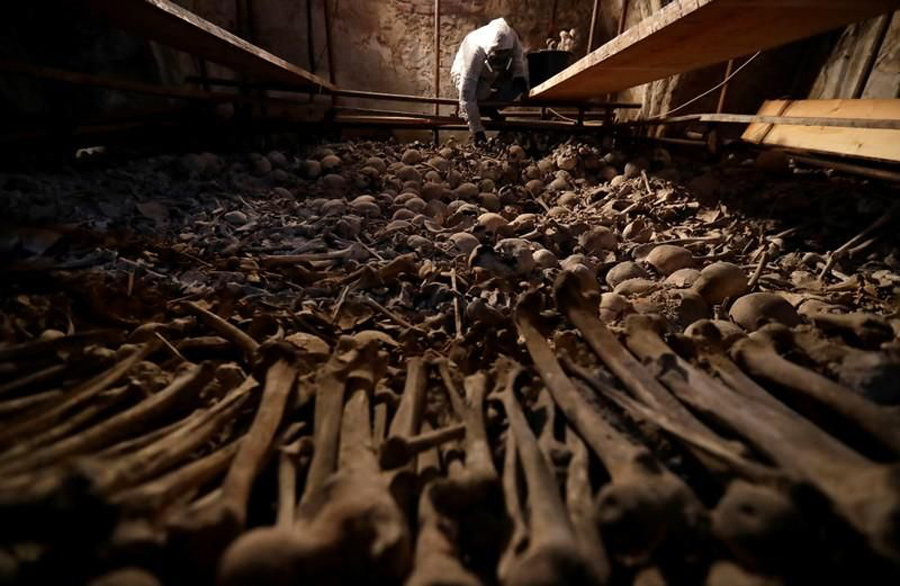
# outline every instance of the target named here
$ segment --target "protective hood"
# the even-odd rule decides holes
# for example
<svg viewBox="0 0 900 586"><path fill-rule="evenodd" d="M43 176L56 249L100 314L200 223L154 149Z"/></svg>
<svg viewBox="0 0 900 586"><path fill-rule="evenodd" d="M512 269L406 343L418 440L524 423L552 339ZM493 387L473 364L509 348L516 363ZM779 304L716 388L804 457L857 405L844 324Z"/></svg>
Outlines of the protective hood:
<svg viewBox="0 0 900 586"><path fill-rule="evenodd" d="M487 56L497 51L513 49L518 38L516 33L503 18L499 18L490 22L489 24L474 31L466 38L484 51Z"/></svg>

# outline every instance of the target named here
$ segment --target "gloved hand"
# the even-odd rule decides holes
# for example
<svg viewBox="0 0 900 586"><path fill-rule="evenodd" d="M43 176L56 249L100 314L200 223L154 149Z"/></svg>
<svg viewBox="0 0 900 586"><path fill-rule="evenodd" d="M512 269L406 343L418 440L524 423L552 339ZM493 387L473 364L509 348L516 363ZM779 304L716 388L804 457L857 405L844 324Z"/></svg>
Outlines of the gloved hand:
<svg viewBox="0 0 900 586"><path fill-rule="evenodd" d="M528 86L527 82L524 77L517 77L512 80L512 85L514 92L519 96L515 99L520 99L522 96L527 94L528 90Z"/></svg>
<svg viewBox="0 0 900 586"><path fill-rule="evenodd" d="M484 131L474 133L473 138L473 144L480 145L486 143L486 136Z"/></svg>

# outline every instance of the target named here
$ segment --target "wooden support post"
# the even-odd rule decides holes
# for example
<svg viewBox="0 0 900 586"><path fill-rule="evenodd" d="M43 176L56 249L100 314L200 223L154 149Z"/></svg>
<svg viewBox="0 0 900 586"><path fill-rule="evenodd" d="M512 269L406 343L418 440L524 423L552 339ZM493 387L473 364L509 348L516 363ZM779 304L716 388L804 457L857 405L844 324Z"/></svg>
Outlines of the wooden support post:
<svg viewBox="0 0 900 586"><path fill-rule="evenodd" d="M317 69L316 60L314 40L313 12L312 7L313 0L306 0L306 6L307 24L308 28L307 33L307 47L309 58L309 62L310 72L315 73Z"/></svg>
<svg viewBox="0 0 900 586"><path fill-rule="evenodd" d="M594 0L594 3L587 45L586 54L588 54L593 51L596 34L596 29L598 24L600 5L600 0Z"/></svg>
<svg viewBox="0 0 900 586"><path fill-rule="evenodd" d="M617 36L621 36L625 29L625 25L627 17L629 5L629 0L623 0L622 5L622 9L618 25ZM606 101L611 101L614 94L611 92L606 95Z"/></svg>
<svg viewBox="0 0 900 586"><path fill-rule="evenodd" d="M723 110L728 88L728 84L727 80L722 87L720 93L716 113L722 113ZM727 64L724 79L726 80L732 75L733 68L734 64L734 60L730 59Z"/></svg>
<svg viewBox="0 0 900 586"><path fill-rule="evenodd" d="M577 123L580 127L584 125L585 113L585 108L583 107L579 107L578 110Z"/></svg>
<svg viewBox="0 0 900 586"><path fill-rule="evenodd" d="M441 0L434 0L434 98L440 98L440 77L441 55L440 30L440 24ZM435 145L439 145L439 131L436 127L433 131L433 141ZM434 114L436 118L440 115L440 104L435 101L434 108Z"/></svg>
<svg viewBox="0 0 900 586"><path fill-rule="evenodd" d="M328 68L329 80L332 86L336 86L336 68L334 59L334 55L332 39L332 15L329 0L324 0L323 4L325 23L326 47L327 51L329 70ZM332 105L336 105L337 101L336 96L332 95Z"/></svg>

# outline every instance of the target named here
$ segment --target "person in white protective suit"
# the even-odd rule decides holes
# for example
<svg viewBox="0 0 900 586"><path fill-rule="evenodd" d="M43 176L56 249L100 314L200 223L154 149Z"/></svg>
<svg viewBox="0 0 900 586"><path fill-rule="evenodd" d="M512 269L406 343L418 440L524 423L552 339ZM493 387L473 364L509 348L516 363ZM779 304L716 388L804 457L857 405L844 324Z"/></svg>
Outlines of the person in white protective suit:
<svg viewBox="0 0 900 586"><path fill-rule="evenodd" d="M461 116L466 120L475 143L485 142L484 128L481 121L482 114L496 120L502 119L496 108L479 108L478 103L485 100L500 101L514 101L528 91L528 74L522 45L516 32L503 18L499 18L467 35L458 50L451 69L451 79L458 91Z"/></svg>

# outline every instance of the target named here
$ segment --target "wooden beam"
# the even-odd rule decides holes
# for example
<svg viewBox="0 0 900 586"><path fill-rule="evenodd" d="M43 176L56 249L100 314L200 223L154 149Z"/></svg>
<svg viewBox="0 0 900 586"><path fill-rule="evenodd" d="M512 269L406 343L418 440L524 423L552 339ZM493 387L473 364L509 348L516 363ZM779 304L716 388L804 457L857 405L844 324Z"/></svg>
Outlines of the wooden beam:
<svg viewBox="0 0 900 586"><path fill-rule="evenodd" d="M323 0L323 8L325 25L326 47L328 62L328 68L329 80L332 87L337 87L336 82L336 66L332 38L333 31L332 24L332 15L329 0ZM336 104L336 100L333 96L331 104Z"/></svg>
<svg viewBox="0 0 900 586"><path fill-rule="evenodd" d="M803 126L779 123L773 125L765 122L750 124L741 139L758 144L880 160L900 162L900 99L869 99L863 100L806 100L793 102L776 100L765 102L757 115L763 117L772 112L783 112L779 118L791 120L798 118L841 119L855 119L855 124L846 126L820 125ZM868 122L878 122L880 126L873 128L864 126ZM894 124L889 128L882 127L881 123L890 121Z"/></svg>
<svg viewBox="0 0 900 586"><path fill-rule="evenodd" d="M334 89L334 85L296 66L205 20L168 0L87 0L91 8L97 16L136 35L155 40L255 77L269 81Z"/></svg>
<svg viewBox="0 0 900 586"><path fill-rule="evenodd" d="M732 74L734 63L733 58L728 60L724 77L724 82L720 91L716 112L721 113L723 111L729 85L728 80Z"/></svg>
<svg viewBox="0 0 900 586"><path fill-rule="evenodd" d="M202 101L232 101L241 98L237 94L221 92L212 92L188 87L168 86L83 73L73 72L26 63L4 60L0 60L0 72L66 83L74 85L87 86L162 97Z"/></svg>
<svg viewBox="0 0 900 586"><path fill-rule="evenodd" d="M584 99L618 91L762 50L778 46L900 8L900 0L788 0L780 2L769 0L675 0L659 11L532 90L531 97L551 99Z"/></svg>

